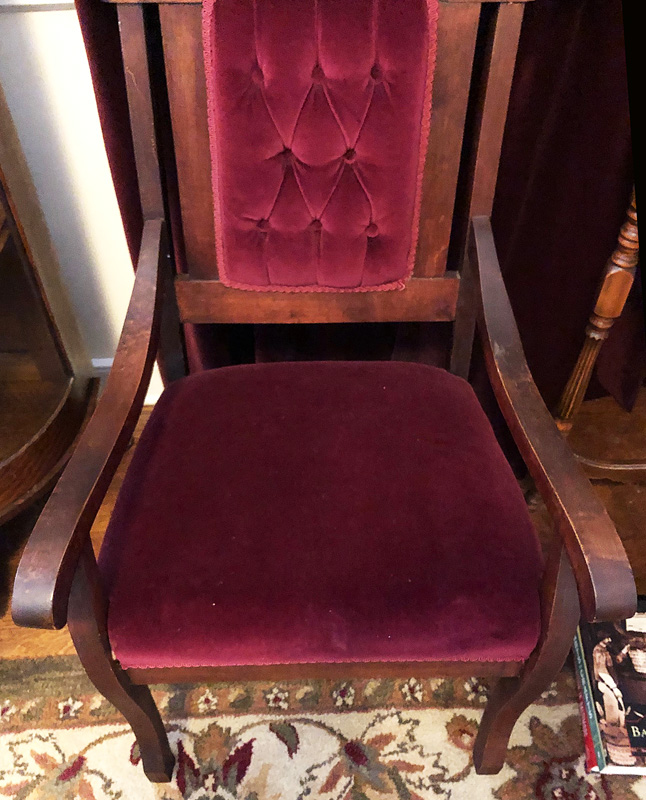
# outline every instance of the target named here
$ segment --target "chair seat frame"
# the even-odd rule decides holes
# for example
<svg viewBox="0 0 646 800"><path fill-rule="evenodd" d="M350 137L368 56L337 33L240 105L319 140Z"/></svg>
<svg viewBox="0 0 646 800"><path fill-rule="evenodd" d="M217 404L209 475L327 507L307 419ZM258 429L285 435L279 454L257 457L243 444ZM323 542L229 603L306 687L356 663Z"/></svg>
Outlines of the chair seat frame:
<svg viewBox="0 0 646 800"><path fill-rule="evenodd" d="M465 171L471 176L461 272L440 279L455 285L454 334L450 371L467 379L474 337L479 335L488 374L500 409L552 518L554 533L541 587L542 621L539 642L527 661L277 665L268 667L123 669L112 653L107 628L108 605L90 540L90 529L136 425L158 351L164 306L171 320L175 310L167 236L159 185L142 183L141 193L145 219L134 287L113 366L98 405L30 537L18 570L13 594L13 617L18 625L55 629L68 625L80 659L96 688L126 716L139 742L145 772L152 781L169 781L175 759L147 684L311 676L376 676L395 675L491 676L499 678L486 707L474 749L474 762L478 773L495 773L502 767L511 730L520 713L544 691L563 666L581 617L588 621L625 619L636 611L636 592L631 570L617 532L545 406L531 376L501 274L490 221L497 165L510 86L509 82L490 95L491 80L484 81L475 102L476 147L465 157ZM522 17L522 2L499 5L482 71L490 77L514 61ZM141 20L141 5L122 5L120 17L134 22L135 37ZM147 139L149 151L135 141L139 169L143 158L156 164L154 137ZM251 294L227 289L229 311L238 303L249 305ZM279 308L285 297L263 295L262 309ZM151 98L140 92L138 98L152 126ZM338 309L334 295L318 295L318 302ZM379 293L379 303L399 303L395 293ZM317 305L318 321L330 321L324 306ZM425 304L418 304L413 317L424 319ZM205 303L211 322L212 299ZM128 61L128 41L124 40L124 58ZM313 321L301 317L285 321Z"/></svg>

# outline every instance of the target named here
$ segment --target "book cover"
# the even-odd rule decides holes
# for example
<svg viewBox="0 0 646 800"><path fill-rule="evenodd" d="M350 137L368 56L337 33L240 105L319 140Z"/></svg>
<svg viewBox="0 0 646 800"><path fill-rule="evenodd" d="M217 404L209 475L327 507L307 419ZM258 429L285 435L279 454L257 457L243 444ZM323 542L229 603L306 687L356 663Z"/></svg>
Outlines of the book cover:
<svg viewBox="0 0 646 800"><path fill-rule="evenodd" d="M646 612L646 606L640 597L640 610L632 619L617 623L582 624L574 644L574 652L586 749L586 762L592 772L646 774ZM592 764L591 752L597 765Z"/></svg>
<svg viewBox="0 0 646 800"><path fill-rule="evenodd" d="M582 724L585 756L585 767L587 772L599 772L599 768L590 726L588 714L584 700L582 686L577 672L578 702Z"/></svg>

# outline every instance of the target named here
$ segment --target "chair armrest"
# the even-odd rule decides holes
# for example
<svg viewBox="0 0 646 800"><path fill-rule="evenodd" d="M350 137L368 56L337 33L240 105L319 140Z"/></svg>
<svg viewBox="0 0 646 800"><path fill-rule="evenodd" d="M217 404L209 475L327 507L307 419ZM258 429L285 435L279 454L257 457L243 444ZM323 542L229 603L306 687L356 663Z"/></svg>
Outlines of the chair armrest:
<svg viewBox="0 0 646 800"><path fill-rule="evenodd" d="M576 577L583 615L588 621L626 619L636 611L636 590L630 566L614 525L556 426L535 385L526 362L518 331L501 274L489 217L476 217L472 219L467 256L467 269L473 270L478 298L477 326L482 340L487 370L499 405L518 447L555 523L557 532L563 540Z"/></svg>
<svg viewBox="0 0 646 800"><path fill-rule="evenodd" d="M87 425L66 467L43 510L29 539L19 565L13 591L12 616L17 624L30 627L61 628L66 624L68 598L76 566L96 515L118 465L127 447L142 407L156 355L161 313L162 273L161 262L166 252L163 219L145 221L134 286L113 365L95 411Z"/></svg>

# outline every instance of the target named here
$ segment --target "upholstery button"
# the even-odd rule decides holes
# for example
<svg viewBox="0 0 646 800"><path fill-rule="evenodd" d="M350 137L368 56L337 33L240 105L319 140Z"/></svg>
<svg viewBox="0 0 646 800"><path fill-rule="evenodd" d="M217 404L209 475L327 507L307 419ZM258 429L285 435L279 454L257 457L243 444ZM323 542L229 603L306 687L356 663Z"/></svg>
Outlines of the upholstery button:
<svg viewBox="0 0 646 800"><path fill-rule="evenodd" d="M269 220L264 218L260 219L257 223L257 228L262 231L264 232L269 230L270 227Z"/></svg>
<svg viewBox="0 0 646 800"><path fill-rule="evenodd" d="M383 78L383 73L381 68L378 64L374 64L370 70L370 74L371 78L375 81L381 81Z"/></svg>
<svg viewBox="0 0 646 800"><path fill-rule="evenodd" d="M366 234L369 238L373 238L377 236L378 232L378 228L376 224L373 222L367 226L366 230Z"/></svg>
<svg viewBox="0 0 646 800"><path fill-rule="evenodd" d="M317 219L313 219L310 224L309 228L315 231L321 231L322 227L322 223L321 220Z"/></svg>
<svg viewBox="0 0 646 800"><path fill-rule="evenodd" d="M262 85L264 81L264 76L260 66L256 63L252 68L251 74L252 80L256 85Z"/></svg>
<svg viewBox="0 0 646 800"><path fill-rule="evenodd" d="M284 148L279 155L281 156L285 164L290 164L293 159L293 153L291 149L285 146Z"/></svg>
<svg viewBox="0 0 646 800"><path fill-rule="evenodd" d="M344 160L348 162L352 162L355 160L356 154L354 148L348 148L344 154L343 156Z"/></svg>
<svg viewBox="0 0 646 800"><path fill-rule="evenodd" d="M318 83L322 82L325 76L324 75L322 68L318 63L312 69L311 77L314 82Z"/></svg>

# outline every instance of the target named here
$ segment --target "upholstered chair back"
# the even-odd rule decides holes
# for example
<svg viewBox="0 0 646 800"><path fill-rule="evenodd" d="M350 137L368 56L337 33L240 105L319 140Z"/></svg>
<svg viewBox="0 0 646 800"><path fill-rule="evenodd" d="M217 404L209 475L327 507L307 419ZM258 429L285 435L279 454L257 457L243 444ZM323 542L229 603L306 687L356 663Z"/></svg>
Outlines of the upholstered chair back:
<svg viewBox="0 0 646 800"><path fill-rule="evenodd" d="M117 0L131 119L144 217L170 215L178 274L175 289L182 323L241 322L454 321L459 287L458 267L470 214L490 214L524 2L503 3L454 0L180 0L139 5ZM161 181L155 170L160 160L163 165ZM149 84L150 98L140 88Z"/></svg>
<svg viewBox="0 0 646 800"><path fill-rule="evenodd" d="M264 3L251 0L206 0L203 7L205 63L216 236L216 255L220 280L227 285L245 289L299 291L369 291L401 288L413 269L419 219L422 179L428 139L439 0L355 0L284 0Z"/></svg>

